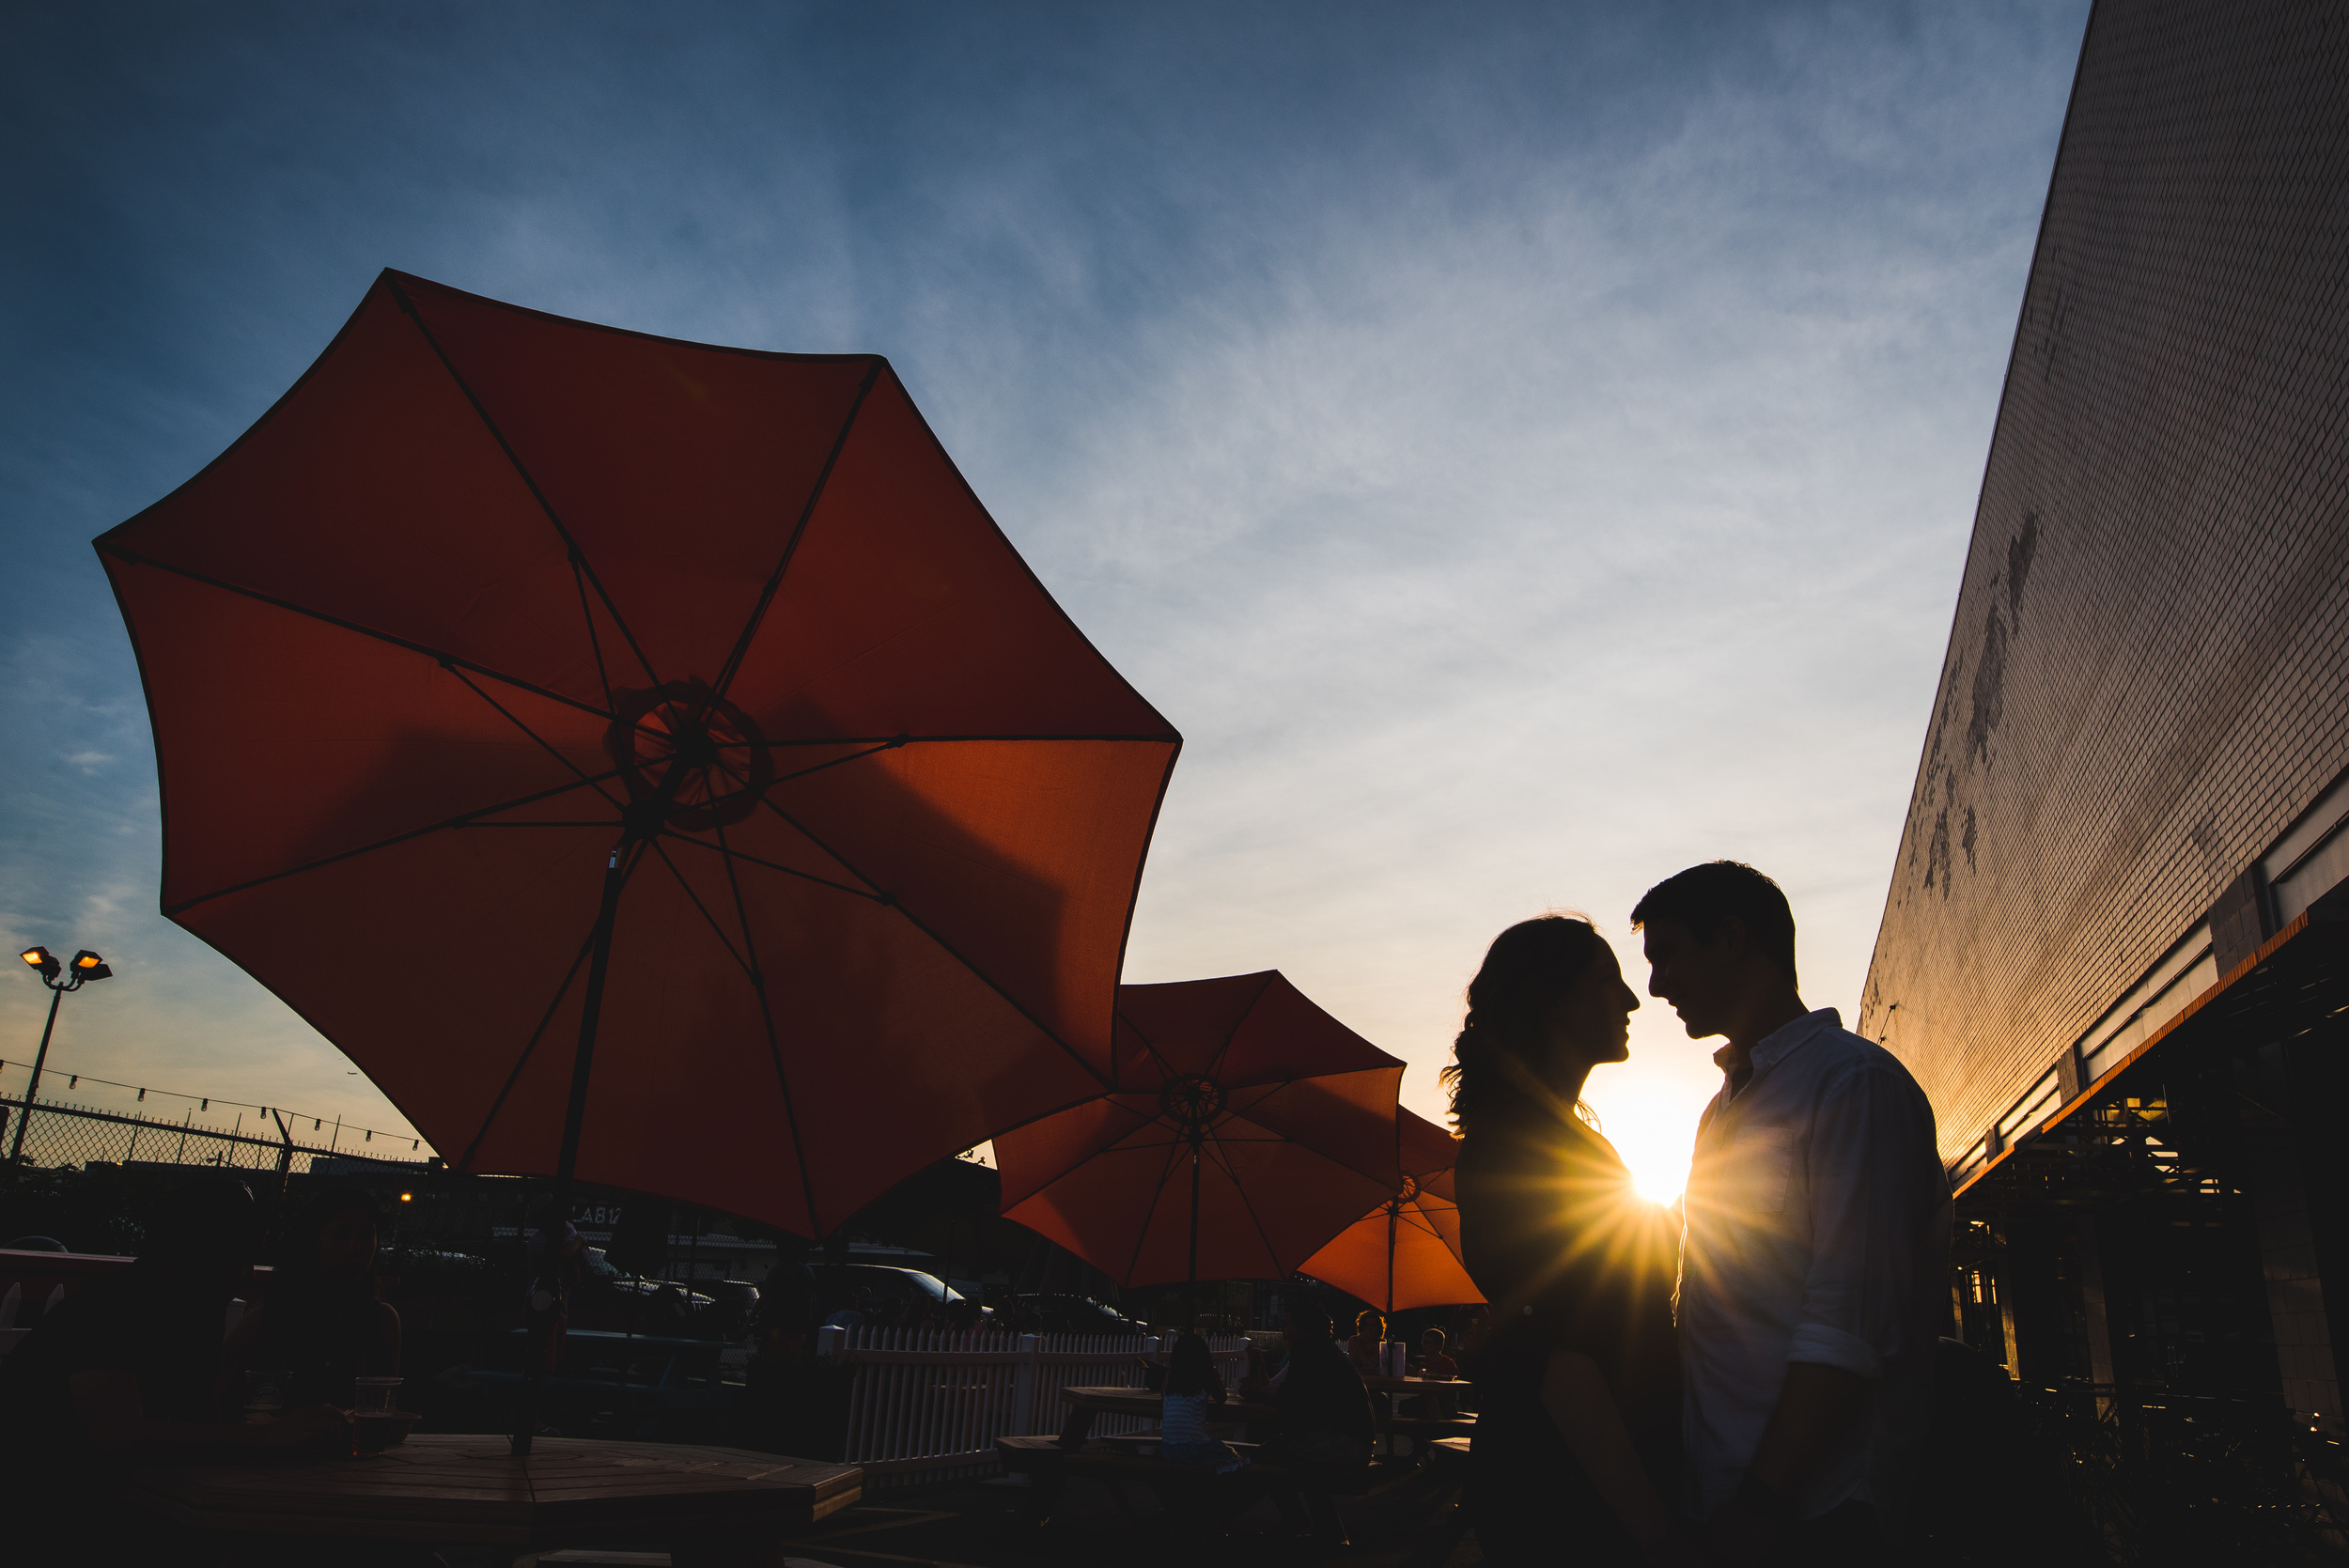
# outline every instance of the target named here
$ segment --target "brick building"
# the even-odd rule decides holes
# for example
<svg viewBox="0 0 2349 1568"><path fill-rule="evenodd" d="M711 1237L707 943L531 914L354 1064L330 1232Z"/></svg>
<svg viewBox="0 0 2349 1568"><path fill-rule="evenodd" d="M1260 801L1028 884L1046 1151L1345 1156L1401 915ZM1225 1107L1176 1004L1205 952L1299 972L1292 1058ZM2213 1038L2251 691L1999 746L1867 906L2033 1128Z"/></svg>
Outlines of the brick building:
<svg viewBox="0 0 2349 1568"><path fill-rule="evenodd" d="M2349 1355L2349 8L2328 0L2214 5L2099 0L2088 29L2014 346L1947 655L1861 1009L1861 1029L1906 1060L1933 1098L1959 1201L1959 1324L2029 1382L2272 1402L2338 1429Z"/></svg>

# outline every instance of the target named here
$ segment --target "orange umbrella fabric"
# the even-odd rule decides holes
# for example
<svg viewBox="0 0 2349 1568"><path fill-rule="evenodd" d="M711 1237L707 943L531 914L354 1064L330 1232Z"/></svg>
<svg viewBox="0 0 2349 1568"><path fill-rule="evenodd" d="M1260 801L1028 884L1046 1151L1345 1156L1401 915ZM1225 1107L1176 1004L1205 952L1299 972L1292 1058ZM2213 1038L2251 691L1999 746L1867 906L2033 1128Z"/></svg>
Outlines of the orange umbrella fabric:
<svg viewBox="0 0 2349 1568"><path fill-rule="evenodd" d="M578 1174L819 1234L900 1178L1006 1126L1096 1094L1112 1076L1113 989L1139 873L1179 737L1067 620L981 506L885 360L713 348L566 320L386 272L317 364L249 432L180 489L96 541L137 648L156 737L164 827L163 912L242 966L342 1048L459 1169L555 1172L574 1087Z"/></svg>
<svg viewBox="0 0 2349 1568"><path fill-rule="evenodd" d="M1462 1260L1459 1215L1453 1176L1460 1141L1443 1127L1406 1110L1397 1114L1402 1181L1387 1201L1361 1218L1299 1265L1299 1271L1335 1286L1366 1302L1384 1302L1386 1312L1421 1307L1484 1303L1486 1299L1470 1277Z"/></svg>
<svg viewBox="0 0 2349 1568"><path fill-rule="evenodd" d="M1219 1279L1283 1279L1342 1227L1398 1185L1394 1115L1403 1064L1339 1023L1275 970L1206 980L1118 987L1117 1088L1081 1106L995 1137L1006 1216L1066 1248L1124 1286Z"/></svg>

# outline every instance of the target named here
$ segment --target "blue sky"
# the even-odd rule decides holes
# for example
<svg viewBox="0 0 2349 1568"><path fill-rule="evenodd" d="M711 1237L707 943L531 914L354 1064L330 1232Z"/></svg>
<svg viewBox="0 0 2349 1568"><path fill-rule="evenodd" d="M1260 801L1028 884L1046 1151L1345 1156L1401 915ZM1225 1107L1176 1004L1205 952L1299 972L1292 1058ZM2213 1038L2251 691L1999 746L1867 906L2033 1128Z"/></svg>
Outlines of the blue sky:
<svg viewBox="0 0 2349 1568"><path fill-rule="evenodd" d="M1431 1114L1464 984L1494 931L1552 905L1589 909L1632 958L1625 914L1647 884L1692 861L1730 854L1778 875L1797 903L1808 999L1856 1012L1938 664L2086 3L1825 6L132 6L14 5L0 69L6 137L0 448L0 934L107 953L119 977L69 1002L55 1068L402 1127L397 1112L260 988L155 913L158 836L151 748L129 646L86 541L193 474L299 376L386 264L530 306L663 334L771 349L888 353L981 496L1078 622L1188 737L1142 889L1127 978L1150 981L1274 967L1410 1066L1405 1100ZM1593 1079L1605 1125L1661 1188L1715 1075L1655 1004L1635 1019L1633 1063ZM46 997L26 977L0 990L0 1083L19 1089Z"/></svg>

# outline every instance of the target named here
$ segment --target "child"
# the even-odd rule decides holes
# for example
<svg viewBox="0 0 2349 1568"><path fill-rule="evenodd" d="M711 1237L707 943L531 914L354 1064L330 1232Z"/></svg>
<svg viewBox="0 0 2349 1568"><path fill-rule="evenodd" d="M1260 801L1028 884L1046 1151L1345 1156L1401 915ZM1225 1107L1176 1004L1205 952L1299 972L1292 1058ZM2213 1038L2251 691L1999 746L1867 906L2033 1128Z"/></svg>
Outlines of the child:
<svg viewBox="0 0 2349 1568"><path fill-rule="evenodd" d="M1168 1462L1206 1467L1221 1474L1238 1469L1245 1462L1230 1447L1207 1435L1206 1420L1206 1405L1223 1404L1225 1393L1203 1337L1187 1331L1177 1339L1169 1357L1162 1401L1160 1453Z"/></svg>
<svg viewBox="0 0 2349 1568"><path fill-rule="evenodd" d="M1457 1363L1446 1351L1446 1335L1440 1327L1429 1327L1421 1335L1421 1375L1427 1378L1453 1379L1459 1375ZM1440 1419L1449 1419L1456 1414L1456 1400L1450 1390L1436 1390L1426 1394L1426 1414Z"/></svg>

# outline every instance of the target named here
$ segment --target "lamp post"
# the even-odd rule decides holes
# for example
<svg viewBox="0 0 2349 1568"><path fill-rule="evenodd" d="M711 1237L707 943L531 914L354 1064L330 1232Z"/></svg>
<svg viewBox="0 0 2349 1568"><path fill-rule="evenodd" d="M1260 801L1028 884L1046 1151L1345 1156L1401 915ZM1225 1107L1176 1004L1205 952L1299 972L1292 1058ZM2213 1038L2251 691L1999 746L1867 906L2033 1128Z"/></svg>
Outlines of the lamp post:
<svg viewBox="0 0 2349 1568"><path fill-rule="evenodd" d="M14 1133L8 1159L12 1171L18 1164L62 996L89 982L111 977L112 972L100 955L86 949L76 953L69 965L63 964L45 948L37 946L22 951L22 961L37 971L54 995Z"/></svg>

